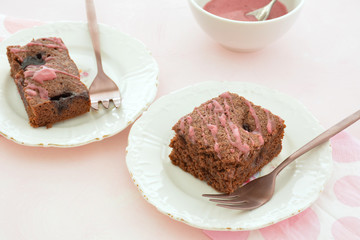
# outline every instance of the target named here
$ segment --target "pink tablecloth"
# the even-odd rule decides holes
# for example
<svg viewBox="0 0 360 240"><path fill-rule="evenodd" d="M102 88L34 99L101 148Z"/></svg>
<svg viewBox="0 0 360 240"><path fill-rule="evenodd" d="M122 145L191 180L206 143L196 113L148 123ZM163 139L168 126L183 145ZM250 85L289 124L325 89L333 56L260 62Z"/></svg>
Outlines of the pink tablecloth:
<svg viewBox="0 0 360 240"><path fill-rule="evenodd" d="M175 221L159 213L140 196L129 177L124 162L128 129L117 135L98 143L71 149L37 149L18 145L0 137L0 189L0 239L166 239L207 239L206 235L213 239L223 240L230 239L244 240L249 239L337 239L360 239L360 141L343 132L332 139L334 162L334 171L321 196L314 205L298 215L266 228L249 232L228 232L202 231ZM20 29L40 24L40 21L29 21L0 15L0 41ZM163 60L169 57L158 52L158 59ZM166 91L160 88L160 94ZM231 59L236 55L230 55Z"/></svg>

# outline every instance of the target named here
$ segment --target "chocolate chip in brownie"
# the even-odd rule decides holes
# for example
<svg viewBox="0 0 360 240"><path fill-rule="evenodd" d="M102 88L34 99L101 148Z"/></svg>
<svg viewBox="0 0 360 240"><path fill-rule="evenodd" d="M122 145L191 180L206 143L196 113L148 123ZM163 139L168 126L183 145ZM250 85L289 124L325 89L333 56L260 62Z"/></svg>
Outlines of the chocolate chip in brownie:
<svg viewBox="0 0 360 240"><path fill-rule="evenodd" d="M45 64L45 60L42 58L42 54L40 53L38 53L34 56L30 56L26 57L22 63L21 62L21 67L24 71L26 67L30 65L43 65Z"/></svg>

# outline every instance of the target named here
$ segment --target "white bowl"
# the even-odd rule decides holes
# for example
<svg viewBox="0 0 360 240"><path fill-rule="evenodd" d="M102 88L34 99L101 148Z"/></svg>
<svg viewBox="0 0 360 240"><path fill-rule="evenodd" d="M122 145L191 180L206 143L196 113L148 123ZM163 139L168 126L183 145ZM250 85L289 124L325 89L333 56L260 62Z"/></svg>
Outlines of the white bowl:
<svg viewBox="0 0 360 240"><path fill-rule="evenodd" d="M303 6L304 0L280 0L287 7L288 13L280 17L264 21L239 21L223 18L210 13L203 9L204 5L210 1L208 0L189 0L190 5L192 12L201 28L212 38L224 47L233 51L246 52L255 51L263 48L276 40L289 30L295 21L299 14L300 10Z"/></svg>

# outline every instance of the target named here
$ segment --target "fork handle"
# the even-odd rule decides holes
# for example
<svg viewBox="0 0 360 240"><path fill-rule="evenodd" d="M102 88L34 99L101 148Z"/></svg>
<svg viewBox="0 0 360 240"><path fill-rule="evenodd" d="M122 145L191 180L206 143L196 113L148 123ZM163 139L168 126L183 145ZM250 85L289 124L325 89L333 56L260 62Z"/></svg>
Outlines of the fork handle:
<svg viewBox="0 0 360 240"><path fill-rule="evenodd" d="M94 50L97 64L98 72L103 71L102 65L101 52L99 34L99 30L96 15L94 4L93 0L86 0L86 6L88 23L88 27Z"/></svg>
<svg viewBox="0 0 360 240"><path fill-rule="evenodd" d="M312 149L325 142L335 135L351 125L360 119L360 110L358 110L358 111L349 116L335 125L319 135L292 154L286 159L276 168L272 172L277 175L281 170L296 159Z"/></svg>

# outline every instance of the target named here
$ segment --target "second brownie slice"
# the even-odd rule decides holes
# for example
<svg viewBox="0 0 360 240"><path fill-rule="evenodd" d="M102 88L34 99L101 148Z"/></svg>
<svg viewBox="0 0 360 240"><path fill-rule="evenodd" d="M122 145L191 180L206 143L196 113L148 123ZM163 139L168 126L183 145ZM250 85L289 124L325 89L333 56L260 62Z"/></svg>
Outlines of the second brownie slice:
<svg viewBox="0 0 360 240"><path fill-rule="evenodd" d="M32 41L24 46L11 46L7 47L7 54L11 69L11 76L13 77L29 118L30 125L34 127L38 127L42 126L51 127L54 123L78 116L87 112L90 110L90 101L88 89L80 80L78 68L70 57L68 50L63 42L60 38L52 37L47 38L42 38Z"/></svg>

